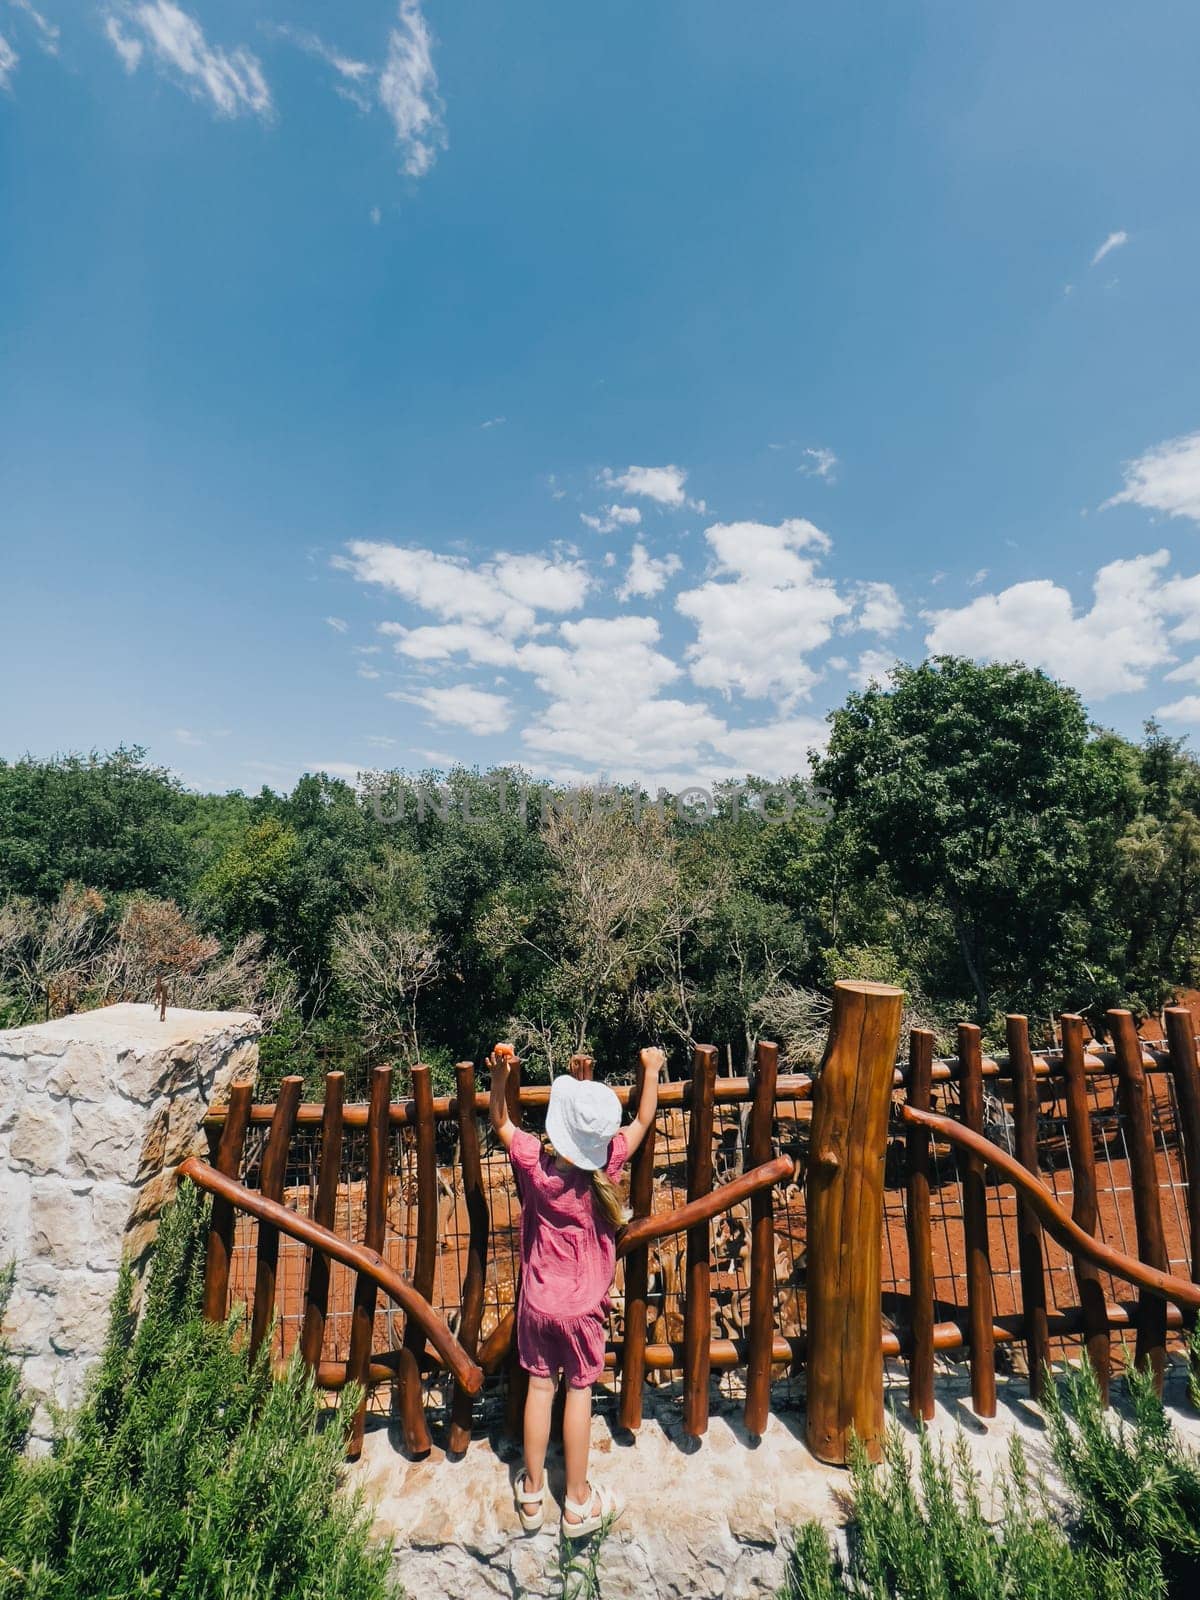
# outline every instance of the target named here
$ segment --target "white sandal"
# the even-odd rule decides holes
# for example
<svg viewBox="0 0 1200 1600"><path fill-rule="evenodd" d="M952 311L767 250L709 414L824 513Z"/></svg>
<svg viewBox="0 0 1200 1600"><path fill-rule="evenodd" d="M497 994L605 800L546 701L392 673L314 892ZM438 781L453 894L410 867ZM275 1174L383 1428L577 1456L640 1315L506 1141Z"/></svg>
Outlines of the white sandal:
<svg viewBox="0 0 1200 1600"><path fill-rule="evenodd" d="M562 1533L571 1540L587 1537L597 1531L605 1521L620 1514L620 1509L610 1489L605 1486L593 1486L589 1485L590 1493L583 1503L577 1503L564 1496L563 1506ZM568 1512L573 1516L580 1518L579 1522L570 1522L565 1518ZM597 1503L599 1508L595 1513L592 1509L593 1503Z"/></svg>
<svg viewBox="0 0 1200 1600"><path fill-rule="evenodd" d="M536 1533L543 1527L545 1516L545 1505L547 1490L547 1482L544 1474L541 1490L536 1492L528 1490L528 1475L523 1469L514 1485L514 1497L517 1512L523 1531L527 1533ZM535 1504L537 1509L532 1513L527 1512L526 1507ZM527 1492L522 1495L522 1486Z"/></svg>

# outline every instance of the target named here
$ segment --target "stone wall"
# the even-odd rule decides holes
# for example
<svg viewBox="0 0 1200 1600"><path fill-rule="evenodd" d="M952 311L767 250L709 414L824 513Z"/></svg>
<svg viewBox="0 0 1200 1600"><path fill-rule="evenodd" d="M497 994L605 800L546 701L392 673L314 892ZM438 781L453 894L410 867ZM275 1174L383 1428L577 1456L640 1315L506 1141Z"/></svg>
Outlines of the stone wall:
<svg viewBox="0 0 1200 1600"><path fill-rule="evenodd" d="M252 1079L257 1068L259 1023L251 1014L168 1009L164 1022L152 1005L120 1005L0 1033L0 1265L15 1262L15 1283L4 1322L5 1336L22 1367L25 1391L38 1400L33 1432L35 1445L49 1439L48 1399L67 1406L78 1400L82 1378L102 1349L110 1300L124 1255L142 1266L162 1207L175 1187L175 1168L186 1156L206 1149L201 1123L208 1104L225 1098L232 1082Z"/></svg>

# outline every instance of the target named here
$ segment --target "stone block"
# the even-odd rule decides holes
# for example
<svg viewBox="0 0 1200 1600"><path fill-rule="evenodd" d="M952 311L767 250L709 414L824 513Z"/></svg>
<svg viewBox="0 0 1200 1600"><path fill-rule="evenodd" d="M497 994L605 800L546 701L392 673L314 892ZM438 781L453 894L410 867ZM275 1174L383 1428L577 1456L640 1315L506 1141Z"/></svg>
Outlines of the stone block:
<svg viewBox="0 0 1200 1600"><path fill-rule="evenodd" d="M45 1349L54 1319L54 1301L50 1292L36 1292L24 1287L15 1287L12 1293L0 1327L4 1339L12 1353L19 1357L38 1354Z"/></svg>
<svg viewBox="0 0 1200 1600"><path fill-rule="evenodd" d="M129 1182L135 1179L142 1164L141 1158L148 1122L146 1110L119 1099L111 1099L100 1104L72 1103L71 1166L77 1171L96 1179L119 1179Z"/></svg>
<svg viewBox="0 0 1200 1600"><path fill-rule="evenodd" d="M0 1170L0 1265L24 1258L27 1252L30 1218L32 1179L27 1173Z"/></svg>
<svg viewBox="0 0 1200 1600"><path fill-rule="evenodd" d="M90 1195L73 1194L63 1183L43 1178L34 1183L31 1196L30 1245L33 1256L62 1271L88 1265L92 1231L92 1208Z"/></svg>
<svg viewBox="0 0 1200 1600"><path fill-rule="evenodd" d="M91 1193L93 1234L97 1239L117 1240L122 1238L129 1222L137 1196L137 1191L123 1182L96 1182Z"/></svg>
<svg viewBox="0 0 1200 1600"><path fill-rule="evenodd" d="M37 1174L65 1171L69 1146L69 1125L66 1105L43 1094L27 1096L16 1117L9 1140L9 1162L18 1169Z"/></svg>
<svg viewBox="0 0 1200 1600"><path fill-rule="evenodd" d="M25 1081L23 1064L18 1057L6 1053L0 1055L0 1134L7 1132L12 1126L25 1093Z"/></svg>
<svg viewBox="0 0 1200 1600"><path fill-rule="evenodd" d="M54 1324L50 1337L54 1350L61 1354L98 1354L102 1349L108 1325L110 1303L117 1284L117 1272L78 1271L64 1274L60 1280L54 1302Z"/></svg>

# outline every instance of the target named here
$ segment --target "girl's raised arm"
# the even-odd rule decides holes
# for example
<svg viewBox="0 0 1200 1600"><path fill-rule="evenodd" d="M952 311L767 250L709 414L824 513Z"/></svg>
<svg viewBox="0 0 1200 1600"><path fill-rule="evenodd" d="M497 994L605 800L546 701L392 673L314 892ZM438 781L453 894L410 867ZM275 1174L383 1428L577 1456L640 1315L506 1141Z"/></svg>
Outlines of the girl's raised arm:
<svg viewBox="0 0 1200 1600"><path fill-rule="evenodd" d="M657 1113L659 1081L661 1074L667 1065L665 1053L659 1048L651 1047L640 1051L640 1059L644 1070L642 1091L636 1115L624 1131L628 1152L631 1157L643 1141Z"/></svg>
<svg viewBox="0 0 1200 1600"><path fill-rule="evenodd" d="M489 1117L492 1127L505 1150L510 1149L516 1128L509 1115L506 1095L510 1060L512 1054L511 1047L497 1046L487 1061L491 1076L490 1086Z"/></svg>

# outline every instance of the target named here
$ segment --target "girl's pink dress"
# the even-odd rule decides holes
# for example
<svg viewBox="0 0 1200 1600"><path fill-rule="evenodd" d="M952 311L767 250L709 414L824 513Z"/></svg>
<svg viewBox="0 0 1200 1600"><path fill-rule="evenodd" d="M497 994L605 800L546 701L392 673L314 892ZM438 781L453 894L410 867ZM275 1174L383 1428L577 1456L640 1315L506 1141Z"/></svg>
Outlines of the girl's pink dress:
<svg viewBox="0 0 1200 1600"><path fill-rule="evenodd" d="M518 1357L522 1367L531 1374L552 1378L560 1369L571 1387L584 1388L597 1381L603 1370L608 1302L615 1266L615 1233L594 1200L590 1173L576 1168L559 1171L554 1158L532 1133L516 1130L509 1151L521 1205L521 1284L516 1323ZM619 1132L610 1143L605 1172L613 1182L618 1182L628 1157L626 1137Z"/></svg>

